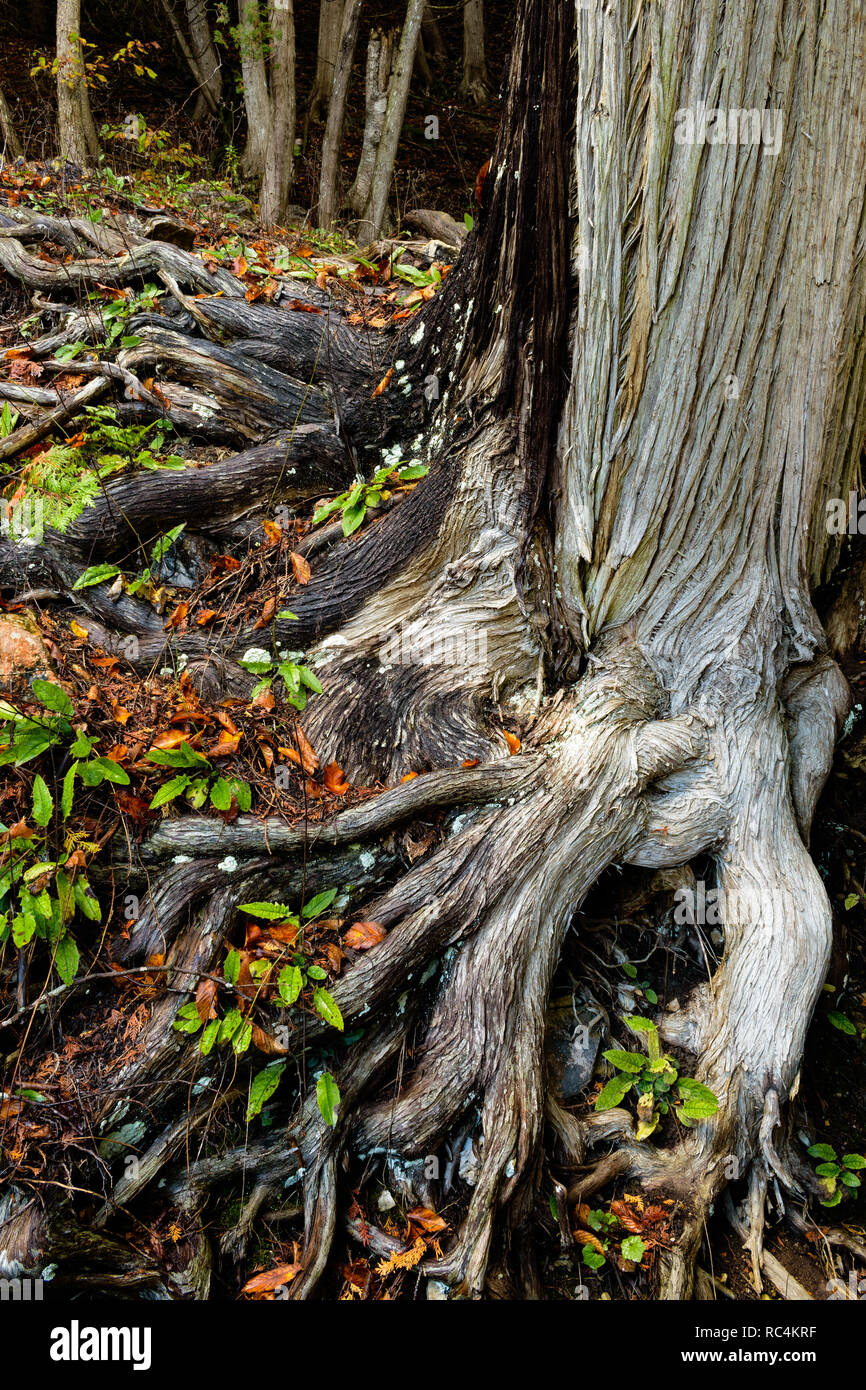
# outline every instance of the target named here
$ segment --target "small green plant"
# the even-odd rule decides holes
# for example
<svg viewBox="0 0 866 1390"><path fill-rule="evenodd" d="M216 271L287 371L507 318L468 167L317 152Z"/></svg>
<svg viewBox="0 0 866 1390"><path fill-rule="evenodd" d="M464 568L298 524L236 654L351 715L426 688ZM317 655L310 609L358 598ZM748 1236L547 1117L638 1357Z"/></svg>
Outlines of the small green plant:
<svg viewBox="0 0 866 1390"><path fill-rule="evenodd" d="M405 483L425 477L429 470L428 465L414 464L404 465L385 465L377 470L368 484L361 478L357 478L352 488L320 506L315 512L312 521L315 527L339 510L342 514L342 530L345 537L353 534L363 523L367 510L377 507L381 501L390 495L386 485L389 479L395 479L397 483Z"/></svg>
<svg viewBox="0 0 866 1390"><path fill-rule="evenodd" d="M718 1099L709 1088L692 1079L680 1076L674 1060L662 1051L657 1027L651 1020L633 1015L624 1020L631 1030L642 1035L646 1042L647 1054L611 1049L602 1054L618 1073L608 1081L595 1101L595 1110L601 1111L618 1106L633 1087L638 1093L637 1107L638 1123L635 1136L638 1142L647 1138L656 1130L662 1115L667 1113L675 1103L674 1089L679 1100L675 1112L679 1120L688 1128L694 1121L711 1117L718 1109Z"/></svg>
<svg viewBox="0 0 866 1390"><path fill-rule="evenodd" d="M658 1005L658 997L649 980L638 981L638 972L636 967L628 961L622 965L622 969L629 979L635 983L637 988L641 990L648 1003L653 1006Z"/></svg>
<svg viewBox="0 0 866 1390"><path fill-rule="evenodd" d="M0 827L2 850L0 857L0 945L10 937L19 950L35 938L47 942L53 965L64 984L70 984L78 969L79 951L68 925L77 911L92 921L101 921L101 907L83 871L83 855L99 847L77 833L63 832L60 852L52 850L47 831L56 819L55 799L43 777L36 773L32 785L32 806L30 815L35 831L25 822ZM76 777L88 788L107 782L128 785L129 776L116 762L93 753L98 740L71 726L74 708L66 692L49 680L33 679L32 691L47 714L31 718L6 702L0 703L0 721L6 724L5 741L0 748L0 765L23 766L55 746L73 759L62 782L60 818L65 823L72 812Z"/></svg>
<svg viewBox="0 0 866 1390"><path fill-rule="evenodd" d="M152 749L147 755L148 760L158 765L175 769L178 773L158 789L150 803L150 809L156 809L183 796L198 811L208 799L217 811L229 811L234 797L240 810L247 812L251 809L252 792L248 783L237 777L223 777L207 758L195 750L184 740L178 749Z"/></svg>
<svg viewBox="0 0 866 1390"><path fill-rule="evenodd" d="M835 1148L828 1144L818 1143L809 1147L807 1151L811 1158L821 1160L814 1169L826 1194L821 1200L823 1206L831 1207L840 1203L842 1195L839 1182L850 1189L857 1189L862 1185L858 1172L866 1167L866 1157L856 1153L850 1153L838 1158Z"/></svg>
<svg viewBox="0 0 866 1390"><path fill-rule="evenodd" d="M0 438L5 438L12 434L17 425L19 417L18 412L13 411L8 401L5 401L0 414Z"/></svg>
<svg viewBox="0 0 866 1390"><path fill-rule="evenodd" d="M104 337L99 346L80 340L64 345L56 351L55 356L58 361L72 361L84 351L109 351L115 348L125 349L137 346L143 341L138 336L125 333L128 318L139 312L151 312L156 308L161 292L155 284L149 283L138 294L122 294L106 303L99 292L91 292L87 298L98 304L98 315L104 330Z"/></svg>
<svg viewBox="0 0 866 1390"><path fill-rule="evenodd" d="M245 670L262 677L251 691L251 698L272 687L274 680L279 678L283 681L286 701L299 711L305 710L309 693L321 694L324 688L313 672L302 662L303 652L297 651L289 652L279 660L272 658L264 648L250 650L239 663ZM287 610L283 610L276 615L280 619L294 619L296 615Z"/></svg>
<svg viewBox="0 0 866 1390"><path fill-rule="evenodd" d="M126 591L133 596L143 591L152 594L154 587L154 570L158 569L168 551L184 529L186 523L181 523L156 540L151 555L150 565L136 577L125 584ZM121 574L119 567L110 563L99 563L86 569L78 578L73 586L73 590L78 590L107 582Z"/></svg>
<svg viewBox="0 0 866 1390"><path fill-rule="evenodd" d="M617 1233L622 1224L614 1213L596 1209L581 1209L586 1226L596 1235L594 1241L584 1233L582 1244L582 1262L590 1269L597 1270L604 1266L608 1257L618 1244L619 1253L623 1259L635 1264L640 1264L647 1249L646 1243L637 1235L621 1236ZM553 1198L552 1211L556 1204Z"/></svg>
<svg viewBox="0 0 866 1390"><path fill-rule="evenodd" d="M248 962L249 976L256 988L256 999L263 990L275 990L276 1001L286 1007L294 1006L303 993L326 1024L342 1032L344 1025L338 1005L321 983L328 976L322 968L311 963L300 943L303 925L322 915L335 899L338 890L330 889L317 894L297 914L281 903L257 902L239 905L239 911L282 930L282 937L296 933L292 941L290 958L273 979L276 963L265 958ZM230 1045L237 1056L247 1052L253 1040L253 1021L235 1005L223 1015L204 1020L197 1002L189 1002L181 1007L173 1025L176 1030L191 1035L201 1034L198 1051L207 1056L215 1046ZM255 1117L276 1089L285 1068L285 1062L273 1061L251 1079L246 1119ZM334 1125L340 1096L337 1084L329 1072L323 1072L317 1083L317 1102L326 1124ZM241 978L242 958L240 951L231 947L223 964L223 976L227 985L237 986Z"/></svg>

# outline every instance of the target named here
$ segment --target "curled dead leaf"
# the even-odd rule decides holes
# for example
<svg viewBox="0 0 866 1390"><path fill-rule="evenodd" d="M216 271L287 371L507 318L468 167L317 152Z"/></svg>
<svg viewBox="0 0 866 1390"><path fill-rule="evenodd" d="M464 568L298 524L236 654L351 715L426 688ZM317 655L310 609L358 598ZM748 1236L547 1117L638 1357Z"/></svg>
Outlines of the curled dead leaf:
<svg viewBox="0 0 866 1390"><path fill-rule="evenodd" d="M335 795L343 795L350 790L350 784L346 780L343 772L338 763L334 761L327 765L324 770L324 783L326 790Z"/></svg>
<svg viewBox="0 0 866 1390"><path fill-rule="evenodd" d="M363 921L354 924L345 935L344 940L345 945L354 950L368 950L380 943L388 935L380 923L373 921Z"/></svg>

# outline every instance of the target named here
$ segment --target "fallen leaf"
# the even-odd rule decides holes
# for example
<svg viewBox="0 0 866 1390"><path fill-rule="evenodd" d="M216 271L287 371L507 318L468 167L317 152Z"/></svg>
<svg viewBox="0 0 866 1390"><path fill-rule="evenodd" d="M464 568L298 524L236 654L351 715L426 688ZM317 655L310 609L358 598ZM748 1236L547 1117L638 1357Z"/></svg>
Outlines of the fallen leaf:
<svg viewBox="0 0 866 1390"><path fill-rule="evenodd" d="M327 765L324 770L324 783L326 790L336 795L343 795L350 790L350 785L345 779L344 774L338 763L334 761Z"/></svg>
<svg viewBox="0 0 866 1390"><path fill-rule="evenodd" d="M196 1008L199 1018L203 1024L216 1017L217 1013L215 1002L216 990L216 981L206 978L201 980L196 990L195 1000Z"/></svg>
<svg viewBox="0 0 866 1390"><path fill-rule="evenodd" d="M406 1213L407 1219L412 1226L427 1234L431 1234L447 1230L448 1222L429 1208L418 1206Z"/></svg>
<svg viewBox="0 0 866 1390"><path fill-rule="evenodd" d="M217 610L207 608L200 611L196 616L196 624L203 627L207 625L217 617Z"/></svg>
<svg viewBox="0 0 866 1390"><path fill-rule="evenodd" d="M310 565L304 557L296 552L291 552L290 556L294 578L300 585L305 585L309 582L311 575Z"/></svg>
<svg viewBox="0 0 866 1390"><path fill-rule="evenodd" d="M273 618L276 607L276 599L272 597L265 602L260 617L254 625L255 629L261 629L267 626Z"/></svg>
<svg viewBox="0 0 866 1390"><path fill-rule="evenodd" d="M374 398L384 393L393 377L394 373L394 367L388 369L385 375L379 382L372 392L370 397Z"/></svg>
<svg viewBox="0 0 866 1390"><path fill-rule="evenodd" d="M70 622L70 629L74 636L81 638L87 638L89 635L88 631L79 623L74 618Z"/></svg>
<svg viewBox="0 0 866 1390"><path fill-rule="evenodd" d="M253 1294L271 1292L289 1283L300 1271L302 1267L300 1264L290 1264L282 1263L267 1271L255 1275L243 1286L242 1293Z"/></svg>
<svg viewBox="0 0 866 1390"><path fill-rule="evenodd" d="M354 924L344 936L344 944L354 950L368 950L380 943L388 935L380 923L373 921L363 921Z"/></svg>
<svg viewBox="0 0 866 1390"><path fill-rule="evenodd" d="M519 738L508 730L503 729L502 732L510 753L512 756L521 750L521 742Z"/></svg>

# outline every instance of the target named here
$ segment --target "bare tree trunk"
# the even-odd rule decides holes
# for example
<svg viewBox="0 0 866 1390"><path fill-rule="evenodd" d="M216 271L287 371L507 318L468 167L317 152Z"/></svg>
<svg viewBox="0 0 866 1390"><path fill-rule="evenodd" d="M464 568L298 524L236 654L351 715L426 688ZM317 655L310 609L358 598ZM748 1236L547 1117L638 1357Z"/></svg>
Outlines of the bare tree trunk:
<svg viewBox="0 0 866 1390"><path fill-rule="evenodd" d="M407 104L424 9L425 0L409 0L406 17L388 90L388 100L371 179L368 197L360 217L358 236L361 241L371 241L379 236L386 220L387 206L395 160Z"/></svg>
<svg viewBox="0 0 866 1390"><path fill-rule="evenodd" d="M269 441L205 468L117 476L65 532L23 549L0 541L0 578L11 592L39 581L68 596L92 642L114 653L134 633L139 670L183 654L189 678L219 696L249 697L253 679L239 665L251 647L303 648L324 689L304 710L304 730L321 764L336 760L357 788L386 787L308 825L275 817L173 814L152 828L133 861L119 836L116 870L150 886L132 933L114 935L115 960L164 963L169 990L156 996L135 1046L90 1100L94 1119L115 1113L119 1094L146 1128L139 1164L118 1174L97 1229L146 1196L192 1210L255 1170L257 1187L229 1240L241 1251L263 1199L297 1173L305 1189L293 1299L314 1294L351 1195L398 1172L406 1201L445 1202L426 1161L472 1144L475 1173L454 1178L463 1218L417 1269L478 1298L492 1273L526 1289L516 1241L535 1226L548 1165L573 1179L564 1215L619 1178L683 1213L669 1249L658 1250L659 1297L688 1298L709 1212L730 1180L746 1200L754 1283L761 1290L763 1208L769 1185L801 1202L820 1190L782 1119L796 1102L804 1039L830 954L831 906L808 850L810 821L850 698L811 601L835 551L824 521L827 500L848 496L866 429L866 107L849 97L866 86L866 12L841 0L805 7L797 0L628 0L601 8L528 0L520 7L505 106L477 236L399 344L356 334L347 320L247 301L231 273L156 242L117 257L50 265L28 253L19 211L1 213L0 267L30 287L131 283L156 270L206 336L144 323L121 364L128 372L160 364L169 412L207 417ZM609 867L680 870L708 860L722 897L723 956L708 979L638 1006L677 1051L677 1069L713 1089L719 1109L688 1128L641 1139L633 1100L596 1112L594 1081L566 1111L549 1083L544 1054L548 1001L564 940L585 930L584 897ZM344 959L328 985L347 1030L361 1029L340 1067L337 1123L325 1124L312 1089L285 1071L280 1125L193 1154L187 1138L209 1122L215 1099L193 1089L201 1058L174 1029L178 1000L245 938L235 908L353 884L352 919L377 926L374 948ZM389 462L396 451L432 465L420 485L350 538L320 536L308 584L290 587L283 554L272 566L275 589L294 613L266 634L251 616L219 636L195 626L171 636L150 606L100 585L74 589L86 567L183 521L204 529L345 490L357 469L347 438ZM48 1189L42 1209L5 1225L4 1260L73 1265L68 1172L62 1202ZM310 1011L286 1009L266 984L255 1006L240 990L227 998L299 1059L326 1034ZM617 981L600 981L594 932L585 983L604 990L611 1047L634 1046ZM192 1287L207 1289L207 1245L199 1241L188 1262ZM46 1020L31 1061L55 1048L54 1020ZM442 831L420 851L412 834L420 818ZM381 389L384 362L395 365L397 391ZM242 1104L253 1067L240 1056ZM629 938L611 926L612 960ZM57 1001L74 1008L78 983Z"/></svg>
<svg viewBox="0 0 866 1390"><path fill-rule="evenodd" d="M367 48L365 87L366 113L362 149L355 178L346 200L348 206L357 213L363 212L369 197L370 187L388 104L388 89L391 76L395 38L395 33L374 29L370 35Z"/></svg>
<svg viewBox="0 0 866 1390"><path fill-rule="evenodd" d="M464 0L464 26L463 71L460 92L478 106L490 100L489 80L486 67L484 37L484 7L483 0Z"/></svg>
<svg viewBox="0 0 866 1390"><path fill-rule="evenodd" d="M362 0L346 0L342 30L328 109L328 115L322 148L318 211L318 224L329 227L338 212L337 186L345 107L356 43Z"/></svg>
<svg viewBox="0 0 866 1390"><path fill-rule="evenodd" d="M3 93L0 88L0 134L2 134L3 143L2 156L9 158L18 158L24 153L17 135L10 110Z"/></svg>
<svg viewBox="0 0 866 1390"><path fill-rule="evenodd" d="M432 6L428 3L425 8L422 24L422 36L424 46L430 58L437 64L444 64L447 60L448 56L437 19Z"/></svg>
<svg viewBox="0 0 866 1390"><path fill-rule="evenodd" d="M99 155L98 141L91 113L80 36L81 13L80 0L57 0L57 56L58 64L57 85L60 146L62 157L87 168Z"/></svg>
<svg viewBox="0 0 866 1390"><path fill-rule="evenodd" d="M334 78L343 27L343 16L346 0L320 0L320 9L316 73L308 104L307 117L311 120L320 120L327 107Z"/></svg>
<svg viewBox="0 0 866 1390"><path fill-rule="evenodd" d="M185 0L185 4L190 38L190 45L195 68L200 75L200 86L194 118L200 119L206 110L218 113L222 92L222 73L207 10L207 0Z"/></svg>
<svg viewBox="0 0 866 1390"><path fill-rule="evenodd" d="M271 116L271 110L264 41L267 29L261 13L260 0L238 0L239 21L238 40L241 62L243 94L247 123L247 140L241 164L244 175L248 177L261 177L264 172Z"/></svg>
<svg viewBox="0 0 866 1390"><path fill-rule="evenodd" d="M293 0L269 0L270 48L270 85L271 117L260 200L262 221L267 228L279 225L285 218L288 206L288 196L293 180L296 115L295 64L295 41Z"/></svg>
<svg viewBox="0 0 866 1390"><path fill-rule="evenodd" d="M196 85L196 101L193 115L193 119L200 119L205 109L209 109L212 114L216 114L217 105L206 79L205 71L199 63L175 11L173 0L161 0L162 7L168 19L178 47L190 70Z"/></svg>

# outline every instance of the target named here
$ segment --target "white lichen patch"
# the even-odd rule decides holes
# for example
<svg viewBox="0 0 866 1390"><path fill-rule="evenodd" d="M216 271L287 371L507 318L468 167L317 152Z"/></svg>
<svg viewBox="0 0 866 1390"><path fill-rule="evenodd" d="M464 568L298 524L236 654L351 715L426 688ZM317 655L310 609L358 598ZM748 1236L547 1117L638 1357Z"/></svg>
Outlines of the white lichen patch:
<svg viewBox="0 0 866 1390"><path fill-rule="evenodd" d="M234 873L239 867L237 859L233 855L228 855L217 865L218 869L226 873Z"/></svg>

